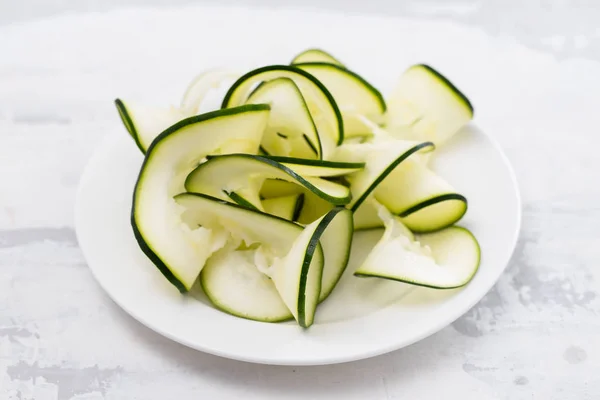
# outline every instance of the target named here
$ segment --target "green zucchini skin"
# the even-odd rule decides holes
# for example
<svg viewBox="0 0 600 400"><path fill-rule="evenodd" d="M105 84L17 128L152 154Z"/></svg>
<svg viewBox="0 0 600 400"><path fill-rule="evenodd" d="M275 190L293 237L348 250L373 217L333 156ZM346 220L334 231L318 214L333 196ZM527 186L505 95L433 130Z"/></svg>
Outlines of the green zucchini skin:
<svg viewBox="0 0 600 400"><path fill-rule="evenodd" d="M311 74L297 67L288 65L271 65L256 69L245 74L238 79L230 88L224 97L221 105L222 109L229 107L231 99L237 88L245 81L254 76L264 72L277 71L284 71L294 73L300 75L309 80L317 86L325 96L332 107L337 119L337 124L338 136L337 145L342 145L344 138L344 128L342 115L334 98L326 87L316 78Z"/></svg>
<svg viewBox="0 0 600 400"><path fill-rule="evenodd" d="M402 162L413 154L418 152L423 149L430 147L435 148L434 142L423 142L413 147L394 160L377 178L371 185L359 198L351 207L352 211L356 211L361 204L366 200L369 195L377 186L380 183Z"/></svg>
<svg viewBox="0 0 600 400"><path fill-rule="evenodd" d="M292 65L297 64L308 62L324 62L336 65L340 67L345 67L343 63L338 59L331 54L324 50L319 48L310 48L298 54L292 59L291 63ZM302 61L307 60L309 61Z"/></svg>
<svg viewBox="0 0 600 400"><path fill-rule="evenodd" d="M357 81L367 89L376 98L378 102L382 112L384 112L388 109L384 98L380 91L365 79L357 73L350 70L341 66L329 63L321 62L308 62L302 63L295 64L299 69L304 67L309 68L313 67L318 68L329 68L338 71L339 73L349 75L353 79Z"/></svg>
<svg viewBox="0 0 600 400"><path fill-rule="evenodd" d="M412 68L421 67L427 70L455 93L470 111L472 117L474 117L474 108L471 102L465 94L460 90L447 78L441 73L437 70L431 66L427 64L418 64Z"/></svg>
<svg viewBox="0 0 600 400"><path fill-rule="evenodd" d="M365 163L339 162L337 161L315 160L290 157L274 156L270 156L268 155L264 157L280 163L287 163L292 164L313 166L331 168L363 168L365 165Z"/></svg>
<svg viewBox="0 0 600 400"><path fill-rule="evenodd" d="M335 205L343 205L348 204L351 200L351 195L348 191L348 196L344 197L331 197L314 186L300 175L284 165L268 157L239 153L237 154L233 154L213 156L209 157L209 161L200 165L187 176L185 183L186 190L190 192L198 192L194 188L194 182L195 177L200 171L208 166L210 161L219 160L224 160L228 158L236 157L242 159L252 160L263 163L280 170L299 182L301 185L325 200Z"/></svg>
<svg viewBox="0 0 600 400"><path fill-rule="evenodd" d="M136 128L124 102L120 99L115 99L114 102L120 117L123 123L131 136L134 140L138 148L145 154L146 151L140 141Z"/></svg>

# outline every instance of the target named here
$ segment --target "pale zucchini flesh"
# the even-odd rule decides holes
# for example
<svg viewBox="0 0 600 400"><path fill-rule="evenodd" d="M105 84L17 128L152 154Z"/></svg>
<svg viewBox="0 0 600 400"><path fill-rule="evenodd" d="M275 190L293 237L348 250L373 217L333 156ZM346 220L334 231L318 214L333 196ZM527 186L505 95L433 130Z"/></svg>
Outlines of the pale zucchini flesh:
<svg viewBox="0 0 600 400"><path fill-rule="evenodd" d="M353 214L354 226L355 231L379 228L383 227L383 223L378 214L378 211L376 207L373 203L372 197L370 197L365 201L355 210Z"/></svg>
<svg viewBox="0 0 600 400"><path fill-rule="evenodd" d="M298 185L284 180L276 179L265 179L263 183L259 192L260 198L267 199L298 194L302 193L302 187Z"/></svg>
<svg viewBox="0 0 600 400"><path fill-rule="evenodd" d="M265 212L291 221L296 221L298 218L302 209L304 201L304 194L302 193L285 196L272 198L262 200L262 205Z"/></svg>
<svg viewBox="0 0 600 400"><path fill-rule="evenodd" d="M445 77L440 73L428 65L420 64L411 67L402 74L398 83L387 100L386 128L408 139L433 141L438 146L448 140L473 118L473 108L468 98Z"/></svg>
<svg viewBox="0 0 600 400"><path fill-rule="evenodd" d="M280 180L270 179L266 179L260 191L260 196L265 199L269 199L297 194L303 194L303 202L296 221L303 225L307 225L324 216L327 212L331 211L334 207L331 203L321 198L312 192L296 184Z"/></svg>
<svg viewBox="0 0 600 400"><path fill-rule="evenodd" d="M254 320L273 322L289 319L292 315L283 299L290 296L301 296L306 285L275 287L276 279L271 280L257 265L258 253L261 252L277 260L286 260L286 267L279 278L292 281L295 272L300 276L299 265L303 266L304 255L301 251L307 235L302 227L284 219L258 211L252 210L202 194L184 193L174 197L178 204L185 209L183 218L190 226L201 226L210 230L223 229L231 236L229 245L211 256L201 274L201 284L206 294L216 307L231 314ZM311 256L315 254L315 268L322 270L322 248L318 244L311 249Z"/></svg>
<svg viewBox="0 0 600 400"><path fill-rule="evenodd" d="M271 104L270 118L261 143L261 147L266 154L278 156L285 156L312 159L322 159L322 149L319 134L308 107L300 90L291 78L281 77L263 83L253 91L245 104Z"/></svg>
<svg viewBox="0 0 600 400"><path fill-rule="evenodd" d="M364 169L349 175L346 178L350 185L352 195L352 199L348 207L356 211L367 198L390 173L400 164L413 155L423 152L430 151L434 145L430 142L425 142L401 141L395 141L368 145L350 144L342 146L337 154L337 159L342 161L351 162L365 162L366 165Z"/></svg>
<svg viewBox="0 0 600 400"><path fill-rule="evenodd" d="M184 112L189 115L193 115L198 113L203 103L211 91L219 88L221 85L229 80L236 80L240 75L239 73L223 68L215 68L203 72L196 76L189 84L182 98L180 108Z"/></svg>
<svg viewBox="0 0 600 400"><path fill-rule="evenodd" d="M243 241L248 247L255 243L266 244L271 248L275 256L282 257L288 253L293 243L299 236L303 230L301 226L290 221L262 212L250 209L203 194L193 193L181 193L174 198L177 204L183 208L183 218L188 225L202 226L208 229L224 229L235 239Z"/></svg>
<svg viewBox="0 0 600 400"><path fill-rule="evenodd" d="M417 160L409 159L399 165L378 185L374 191L375 198L394 214L401 216L407 226L414 231L423 232L438 230L451 225L460 220L467 210L467 199L462 195L458 194L454 188L444 179L432 171L425 165Z"/></svg>
<svg viewBox="0 0 600 400"><path fill-rule="evenodd" d="M423 202L401 214L400 217L404 224L414 232L423 233L436 231L447 227L459 221L466 214L468 207L467 198L460 194L456 193L450 193L433 198Z"/></svg>
<svg viewBox="0 0 600 400"><path fill-rule="evenodd" d="M415 285L438 289L449 289L461 287L470 282L477 272L480 262L480 248L477 241L470 231L464 228L453 226L437 232L417 235L414 242L401 235L394 237L385 237L376 245L363 264L355 273L356 276L367 277L376 277L399 281Z"/></svg>
<svg viewBox="0 0 600 400"><path fill-rule="evenodd" d="M293 318L292 314L283 301L272 280L266 275L258 270L254 262L254 250L243 250L237 251L229 249L223 249L213 255L207 262L200 275L200 280L203 290L215 307L230 314L243 318L265 322L276 322L288 320Z"/></svg>
<svg viewBox="0 0 600 400"><path fill-rule="evenodd" d="M140 149L144 154L152 142L159 134L172 125L188 116L180 110L174 107L163 108L153 107L130 101L125 101L120 99L116 99L115 104L122 122Z"/></svg>
<svg viewBox="0 0 600 400"><path fill-rule="evenodd" d="M271 267L270 276L283 301L301 327L308 328L313 324L321 289L321 283L324 265L324 257L322 247L319 241L320 224L316 220L313 224L307 226L293 244L288 254L283 258L277 259Z"/></svg>
<svg viewBox="0 0 600 400"><path fill-rule="evenodd" d="M348 209L337 207L322 217L318 231L321 235L320 240L323 250L325 261L322 277L321 291L319 297L319 302L324 301L331 293L339 281L347 266L349 259L353 236L353 225L352 212Z"/></svg>
<svg viewBox="0 0 600 400"><path fill-rule="evenodd" d="M333 96L341 112L344 124L344 132L345 136L349 137L366 133L368 129L358 116L362 116L376 120L381 120L386 110L386 104L384 99L380 92L372 85L359 75L343 67L328 63L313 62L311 63L302 63L296 64L297 67L311 74L324 84Z"/></svg>
<svg viewBox="0 0 600 400"><path fill-rule="evenodd" d="M344 138L343 118L334 98L326 87L314 76L294 66L280 65L273 65L256 69L245 74L234 83L226 94L222 104L222 108L232 107L245 103L256 84L278 78L288 78L293 80L300 90L307 104L318 131L324 155L328 153L334 146L342 143Z"/></svg>
<svg viewBox="0 0 600 400"><path fill-rule="evenodd" d="M294 57L291 64L296 64L314 62L319 62L328 63L344 67L341 61L329 53L321 49L316 48L312 48L306 50L299 54Z"/></svg>
<svg viewBox="0 0 600 400"><path fill-rule="evenodd" d="M300 224L307 225L322 217L334 208L334 205L311 192L304 190L304 201L297 220Z"/></svg>

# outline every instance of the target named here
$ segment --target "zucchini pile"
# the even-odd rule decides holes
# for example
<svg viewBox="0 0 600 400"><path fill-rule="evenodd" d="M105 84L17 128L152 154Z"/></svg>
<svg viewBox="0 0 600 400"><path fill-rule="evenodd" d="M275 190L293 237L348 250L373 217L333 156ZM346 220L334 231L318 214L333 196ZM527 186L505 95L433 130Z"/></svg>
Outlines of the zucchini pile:
<svg viewBox="0 0 600 400"><path fill-rule="evenodd" d="M133 192L131 226L142 251L181 293L188 292L197 281L216 308L242 318L268 322L292 320L305 328L312 326L318 305L333 292L348 264L354 231L383 227L383 235L353 276L389 279L439 289L457 288L467 284L478 270L480 255L478 240L465 228L454 226L467 212L467 199L427 165L436 148L441 146L474 117L470 101L445 77L428 65L414 65L402 73L396 86L386 98L372 85L324 50L309 49L296 56L289 65L268 65L243 74L217 69L206 71L192 81L178 107L155 108L118 98L115 103L125 128L145 156ZM206 99L228 80L233 82L216 107L204 112Z"/></svg>

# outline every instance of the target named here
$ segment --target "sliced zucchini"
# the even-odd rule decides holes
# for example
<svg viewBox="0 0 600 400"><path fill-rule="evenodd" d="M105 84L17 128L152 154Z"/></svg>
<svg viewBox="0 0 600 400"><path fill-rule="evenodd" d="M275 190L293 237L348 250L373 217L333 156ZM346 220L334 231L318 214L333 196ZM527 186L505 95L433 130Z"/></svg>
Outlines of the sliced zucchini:
<svg viewBox="0 0 600 400"><path fill-rule="evenodd" d="M261 200L265 212L291 221L297 220L303 207L304 199L304 194L302 193L285 196Z"/></svg>
<svg viewBox="0 0 600 400"><path fill-rule="evenodd" d="M270 118L261 143L261 147L265 153L271 155L296 157L310 159L322 159L321 141L311 114L300 90L291 78L281 77L260 84L250 95L245 104L271 104Z"/></svg>
<svg viewBox="0 0 600 400"><path fill-rule="evenodd" d="M260 198L267 199L280 197L303 193L302 187L294 183L278 179L266 179L263 183L259 192Z"/></svg>
<svg viewBox="0 0 600 400"><path fill-rule="evenodd" d="M406 234L407 230L397 219L386 220L386 230L383 236L354 274L358 277L376 277L399 281L415 285L441 289L449 289L464 286L473 278L479 266L480 260L480 248L476 239L467 229L453 226L434 233L419 235L413 240Z"/></svg>
<svg viewBox="0 0 600 400"><path fill-rule="evenodd" d="M325 200L313 193L305 189L304 192L305 196L303 205L298 217L297 221L301 224L305 225L309 224L322 217L334 208L333 204Z"/></svg>
<svg viewBox="0 0 600 400"><path fill-rule="evenodd" d="M372 139L374 135L369 133L368 133L361 135L357 135L349 137L345 137L344 143L342 144L362 144L367 142Z"/></svg>
<svg viewBox="0 0 600 400"><path fill-rule="evenodd" d="M375 200L370 196L353 212L354 227L355 231L370 229L374 229L383 227L383 223L379 216Z"/></svg>
<svg viewBox="0 0 600 400"><path fill-rule="evenodd" d="M200 281L204 292L215 307L230 314L243 318L265 322L276 322L288 320L293 318L292 314L282 299L273 282L269 277L257 269L254 259L257 250L242 250L232 251L230 247L219 251L210 257L200 275Z"/></svg>
<svg viewBox="0 0 600 400"><path fill-rule="evenodd" d="M428 65L420 64L411 67L403 73L397 85L387 100L388 106L386 118L386 125L389 130L409 139L431 141L438 145L444 143L473 118L473 108L468 98L445 77L440 73Z"/></svg>
<svg viewBox="0 0 600 400"><path fill-rule="evenodd" d="M285 157L267 156L267 158L279 162L292 170L302 176L327 177L341 176L364 169L365 163L352 163L318 160L313 160L298 158Z"/></svg>
<svg viewBox="0 0 600 400"><path fill-rule="evenodd" d="M301 326L307 327L312 324L317 303L321 288L321 281L324 264L323 250L319 240L325 229L322 224L316 223L305 228L283 219L260 212L254 211L201 194L183 193L175 197L176 201L185 208L184 219L190 223L213 229L220 228L226 229L236 241L235 246L239 243L244 245L242 251L229 248L225 249L210 259L207 265L208 270L201 278L202 285L207 295L216 306L232 314L246 318L264 321L275 321L287 319L289 314L285 312L280 302L275 299L273 287ZM265 273L272 278L271 284L261 275Z"/></svg>
<svg viewBox="0 0 600 400"><path fill-rule="evenodd" d="M291 249L285 257L275 259L269 270L269 274L282 299L300 326L306 328L312 326L321 290L322 279L324 264L324 257L321 245L319 241L321 233L328 225L322 226L321 221L316 221L312 224L307 226L293 244Z"/></svg>
<svg viewBox="0 0 600 400"><path fill-rule="evenodd" d="M366 167L362 170L349 175L346 178L350 185L352 195L352 199L348 206L351 210L356 211L367 198L378 186L398 165L406 160L413 155L422 152L430 151L434 148L432 142L419 142L399 140L364 144L350 144L339 147L335 159L347 162L366 162Z"/></svg>
<svg viewBox="0 0 600 400"><path fill-rule="evenodd" d="M319 297L319 302L325 300L331 293L337 284L346 268L349 260L353 236L353 223L352 212L346 208L336 207L320 219L320 224L321 228L316 231L320 233L320 242L322 246L325 259L325 263L323 271L321 289Z"/></svg>
<svg viewBox="0 0 600 400"><path fill-rule="evenodd" d="M272 179L266 179L260 191L260 196L265 199L275 198L283 196L287 196L297 194L303 194L304 197L301 209L296 220L301 224L307 225L313 222L323 216L334 208L331 203L321 198L309 190L302 187L296 184L280 180Z"/></svg>
<svg viewBox="0 0 600 400"><path fill-rule="evenodd" d="M346 267L350 251L352 236L352 220L350 211L341 207L337 207L322 217L305 227L301 235L294 243L292 249L284 259L277 259L269 269L269 273L284 301L298 322L300 326L305 327L312 325L318 303L326 298L334 288ZM326 266L324 261L326 256L328 260Z"/></svg>
<svg viewBox="0 0 600 400"><path fill-rule="evenodd" d="M185 187L188 192L203 193L216 197L226 199L225 193L236 192L250 202L257 198L264 179L280 179L300 185L332 204L343 205L350 201L350 189L342 185L318 178L310 177L303 177L282 164L262 156L247 154L232 154L210 157L206 163L201 164L189 174L185 182Z"/></svg>
<svg viewBox="0 0 600 400"><path fill-rule="evenodd" d="M374 195L377 200L393 213L403 218L403 222L412 230L418 232L428 232L441 229L451 225L461 219L467 210L467 199L456 191L451 185L416 159L408 159L393 170L374 190Z"/></svg>
<svg viewBox="0 0 600 400"><path fill-rule="evenodd" d="M180 108L182 111L188 115L193 115L198 113L201 105L211 90L217 89L225 82L229 80L236 80L241 74L221 68L216 68L214 69L208 70L196 76L188 86L182 98Z"/></svg>
<svg viewBox="0 0 600 400"><path fill-rule="evenodd" d="M228 245L211 256L201 274L201 284L208 297L216 307L231 314L254 320L273 322L291 318L292 314L283 302L279 293L272 281L258 269L256 260L277 259L283 259L292 253L294 244L303 234L303 228L289 221L257 211L251 210L203 194L183 193L175 196L176 202L184 209L183 218L189 226L200 226L211 231L224 230L228 232L231 238ZM315 251L322 254L321 245Z"/></svg>
<svg viewBox="0 0 600 400"><path fill-rule="evenodd" d="M249 197L253 200L248 200L243 196L247 193L242 192L242 194L235 192L226 193L231 200L235 203L243 207L254 210L261 211L265 211L261 205L259 200L253 197ZM253 194L249 190L248 193ZM274 213L269 213L272 214Z"/></svg>
<svg viewBox="0 0 600 400"><path fill-rule="evenodd" d="M291 64L296 64L314 62L320 62L334 64L341 67L345 66L336 58L324 50L315 48L311 48L302 52L294 57Z"/></svg>
<svg viewBox="0 0 600 400"><path fill-rule="evenodd" d="M256 69L245 74L234 83L226 94L222 104L222 108L237 106L246 102L255 85L265 81L284 77L292 79L301 91L318 130L324 155L328 154L336 144L342 144L344 137L344 129L342 115L333 97L325 86L311 74L293 66L279 65L273 65Z"/></svg>
<svg viewBox="0 0 600 400"><path fill-rule="evenodd" d="M351 137L357 135L363 135L369 132L369 130L358 116L363 116L377 120L381 120L386 110L386 103L381 94L378 90L359 75L343 67L328 63L313 62L309 63L296 64L297 67L311 74L324 84L333 96L342 114L344 125L344 133L346 137Z"/></svg>
<svg viewBox="0 0 600 400"><path fill-rule="evenodd" d="M408 210L400 215L403 223L413 231L419 233L433 232L452 225L460 220L466 213L468 206L467 198L462 195L457 193L451 193L439 196L428 200Z"/></svg>
<svg viewBox="0 0 600 400"><path fill-rule="evenodd" d="M185 113L174 107L164 108L150 107L134 102L128 101L126 102L120 99L116 99L115 104L122 122L142 152L145 153L152 142L159 134L169 127L187 116Z"/></svg>
<svg viewBox="0 0 600 400"><path fill-rule="evenodd" d="M240 107L203 114L182 120L161 133L152 143L148 149L135 186L132 205L131 222L135 237L141 249L170 282L182 292L188 291L193 284L209 256L220 247L217 242L222 241L216 232L191 229L182 223L180 210L171 197L183 191L185 178L194 167L209 154L245 151L256 152L268 119L269 105L248 105Z"/></svg>

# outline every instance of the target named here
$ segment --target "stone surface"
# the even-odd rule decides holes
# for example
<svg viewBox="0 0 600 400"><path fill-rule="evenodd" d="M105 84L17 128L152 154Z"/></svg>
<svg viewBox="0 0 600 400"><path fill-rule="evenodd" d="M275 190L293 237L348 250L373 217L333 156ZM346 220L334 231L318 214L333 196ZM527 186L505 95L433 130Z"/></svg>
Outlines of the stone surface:
<svg viewBox="0 0 600 400"><path fill-rule="evenodd" d="M187 48L169 36L139 34L143 25L161 33L161 12L170 22L179 15L201 15L201 9L170 10L166 1L151 0L164 11L137 11L142 1L33 1L0 3L0 400L65 400L206 398L211 399L361 399L439 398L588 400L600 398L600 307L598 226L600 222L598 137L600 93L598 22L600 7L591 1L470 1L450 3L374 1L368 2L302 2L301 7L314 8L321 5L337 16L341 11L371 15L373 24L379 14L412 17L465 42L457 56L467 58L474 73L467 91L481 111L477 117L493 125L496 137L515 166L523 197L524 213L521 237L511 263L492 291L476 306L450 326L419 343L384 356L358 362L332 366L295 368L259 366L222 359L190 350L161 337L138 324L111 302L93 279L78 248L73 226L73 204L79 177L89 156L107 131L121 128L109 100L119 95L160 100L163 95L175 100L197 65L169 65L163 58L186 53ZM263 7L275 4L274 0L254 0L247 3ZM493 58L497 69L477 70L476 65L487 66ZM118 38L131 41L131 46L117 46ZM489 49L481 54L469 54L469 49ZM159 46L165 52L153 55L152 46ZM481 93L495 91L494 100Z"/></svg>

